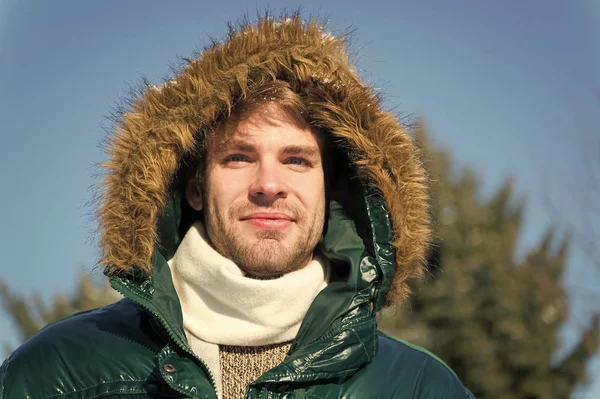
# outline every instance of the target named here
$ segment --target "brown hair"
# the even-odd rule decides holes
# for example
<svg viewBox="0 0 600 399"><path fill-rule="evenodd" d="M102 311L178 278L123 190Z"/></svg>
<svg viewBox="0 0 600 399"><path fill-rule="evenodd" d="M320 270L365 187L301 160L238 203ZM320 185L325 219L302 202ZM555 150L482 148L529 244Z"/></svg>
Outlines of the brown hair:
<svg viewBox="0 0 600 399"><path fill-rule="evenodd" d="M331 161L326 154L331 147L329 143L329 134L312 124L305 104L302 98L292 90L287 82L280 80L274 80L263 84L243 94L233 106L217 120L198 154L198 159L196 163L195 177L197 185L201 183L205 172L207 155L215 144L215 140L220 139L226 140L227 135L235 130L242 121L246 120L256 113L260 112L264 113L265 121L275 123L284 119L291 121L296 127L311 130L321 143L324 170L326 178L326 186L329 186L328 179Z"/></svg>
<svg viewBox="0 0 600 399"><path fill-rule="evenodd" d="M307 118L307 108L300 96L292 90L287 82L280 80L274 80L263 84L250 91L243 93L240 99L229 109L227 114L217 122L213 133L227 133L241 122L257 112L269 110L277 111L266 114L268 119L276 118L284 116L291 120L297 127L313 130Z"/></svg>

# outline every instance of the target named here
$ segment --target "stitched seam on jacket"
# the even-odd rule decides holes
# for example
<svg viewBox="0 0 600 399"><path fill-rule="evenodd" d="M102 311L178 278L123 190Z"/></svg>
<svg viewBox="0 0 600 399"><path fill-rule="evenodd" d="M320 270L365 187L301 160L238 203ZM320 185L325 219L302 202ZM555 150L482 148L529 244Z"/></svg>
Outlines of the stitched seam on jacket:
<svg viewBox="0 0 600 399"><path fill-rule="evenodd" d="M74 390L66 393L55 394L43 397L43 399L46 399L62 397L68 398L70 394L71 395L76 393L85 391L90 389L99 387L103 385L118 382L125 382L121 380L107 381L98 384L79 389ZM106 392L104 392L100 395L104 395L108 393L123 392L127 391L131 393L133 391L138 389L132 388L120 388L116 389ZM128 383L142 383L147 380L129 380ZM96 398L100 396L95 395L91 398ZM144 393L144 391L140 389L140 393Z"/></svg>
<svg viewBox="0 0 600 399"><path fill-rule="evenodd" d="M356 337L360 343L363 350L364 351L369 362L371 361L371 357L370 357L368 352L366 348L366 346L358 334L354 330L350 330Z"/></svg>
<svg viewBox="0 0 600 399"><path fill-rule="evenodd" d="M273 374L273 377L293 377L293 376L303 372L312 365L313 359L307 361L305 365L296 371L289 370L289 373L283 373ZM349 324L346 326L354 326L370 321L371 317L367 315L367 317L362 318L355 322ZM358 335L354 330L348 330L353 332L358 338L362 348L367 353L367 357L370 361L371 359L368 354L366 347ZM316 353L314 357L318 357L321 353L330 348L327 347L320 350ZM321 373L308 373L303 376L311 377L319 375ZM338 370L338 372L344 372L349 371L355 368L346 368L348 369ZM376 323L374 327L376 331ZM374 332L377 333L377 331Z"/></svg>

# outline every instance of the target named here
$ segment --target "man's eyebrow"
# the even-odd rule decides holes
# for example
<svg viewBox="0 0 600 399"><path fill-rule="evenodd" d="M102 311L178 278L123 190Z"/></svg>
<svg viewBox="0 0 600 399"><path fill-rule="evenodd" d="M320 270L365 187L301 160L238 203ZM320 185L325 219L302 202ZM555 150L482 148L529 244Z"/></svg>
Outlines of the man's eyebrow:
<svg viewBox="0 0 600 399"><path fill-rule="evenodd" d="M295 155L304 155L310 157L315 157L319 155L320 151L318 147L307 145L289 145L284 148L283 151L284 154Z"/></svg>
<svg viewBox="0 0 600 399"><path fill-rule="evenodd" d="M256 146L252 143L245 141L237 140L232 142L226 142L218 148L214 149L216 153L221 153L234 151L247 152L245 153L252 152L256 152Z"/></svg>

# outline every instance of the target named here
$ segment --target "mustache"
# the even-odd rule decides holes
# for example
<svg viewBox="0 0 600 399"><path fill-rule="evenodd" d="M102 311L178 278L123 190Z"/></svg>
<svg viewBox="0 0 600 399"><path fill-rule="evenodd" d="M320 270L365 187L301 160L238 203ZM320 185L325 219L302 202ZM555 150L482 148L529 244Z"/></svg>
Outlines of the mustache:
<svg viewBox="0 0 600 399"><path fill-rule="evenodd" d="M237 219L242 215L246 215L254 213L265 212L282 213L290 216L296 220L298 220L302 214L300 207L292 204L285 204L276 202L268 206L258 206L252 203L246 203L238 205L232 207L230 211L232 215Z"/></svg>

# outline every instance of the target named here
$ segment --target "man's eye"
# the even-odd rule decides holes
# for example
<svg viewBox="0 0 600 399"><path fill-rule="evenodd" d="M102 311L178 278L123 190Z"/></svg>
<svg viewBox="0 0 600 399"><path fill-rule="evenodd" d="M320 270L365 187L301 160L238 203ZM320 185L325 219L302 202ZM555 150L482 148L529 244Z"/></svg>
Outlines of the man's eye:
<svg viewBox="0 0 600 399"><path fill-rule="evenodd" d="M288 158L287 163L295 165L304 166L309 164L306 160L302 158L292 157L293 158Z"/></svg>
<svg viewBox="0 0 600 399"><path fill-rule="evenodd" d="M244 162L248 161L248 158L246 156L238 154L233 154L235 155L231 155L225 158L225 163L232 162Z"/></svg>

